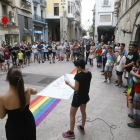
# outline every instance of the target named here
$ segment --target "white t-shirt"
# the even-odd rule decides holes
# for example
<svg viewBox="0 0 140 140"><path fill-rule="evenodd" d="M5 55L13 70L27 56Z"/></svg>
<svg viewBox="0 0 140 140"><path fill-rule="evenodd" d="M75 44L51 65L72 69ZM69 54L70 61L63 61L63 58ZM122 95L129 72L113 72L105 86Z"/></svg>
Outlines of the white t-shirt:
<svg viewBox="0 0 140 140"><path fill-rule="evenodd" d="M37 47L37 45L33 45L32 47L33 49L33 53L37 53L38 52ZM35 48L37 49L34 49Z"/></svg>
<svg viewBox="0 0 140 140"><path fill-rule="evenodd" d="M65 53L65 49L66 49L65 45L62 46L61 44L60 48L61 48L60 52L63 53Z"/></svg>
<svg viewBox="0 0 140 140"><path fill-rule="evenodd" d="M66 43L65 41L64 46L67 47L67 42Z"/></svg>
<svg viewBox="0 0 140 140"><path fill-rule="evenodd" d="M115 51L118 51L122 48L117 46L116 46L115 49Z"/></svg>
<svg viewBox="0 0 140 140"><path fill-rule="evenodd" d="M120 72L122 70L123 64L124 64L126 59L125 56L121 56L119 55L117 59L117 64L120 64L116 66L116 70Z"/></svg>
<svg viewBox="0 0 140 140"><path fill-rule="evenodd" d="M56 45L54 44L52 44L52 48L53 48L52 52L56 52Z"/></svg>

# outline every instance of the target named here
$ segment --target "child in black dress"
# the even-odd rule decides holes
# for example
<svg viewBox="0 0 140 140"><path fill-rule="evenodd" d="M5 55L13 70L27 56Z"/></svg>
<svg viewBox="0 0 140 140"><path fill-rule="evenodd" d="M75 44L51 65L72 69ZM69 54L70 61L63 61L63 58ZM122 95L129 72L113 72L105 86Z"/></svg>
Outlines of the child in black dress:
<svg viewBox="0 0 140 140"><path fill-rule="evenodd" d="M82 116L82 124L77 126L78 130L83 134L85 134L84 125L85 127L86 117L86 105L89 100L90 100L89 97L88 92L89 94L90 84L92 76L91 72L85 70L85 61L82 59L74 61L74 64L78 70L82 72L76 74L74 78L75 80L75 86L71 85L68 81L65 81L67 85L69 85L73 90L74 88L74 93L73 100L71 105L70 114L70 130L68 132L64 132L61 134L65 137L71 138L75 138L74 130L75 122L75 116L78 109L80 107L81 112Z"/></svg>

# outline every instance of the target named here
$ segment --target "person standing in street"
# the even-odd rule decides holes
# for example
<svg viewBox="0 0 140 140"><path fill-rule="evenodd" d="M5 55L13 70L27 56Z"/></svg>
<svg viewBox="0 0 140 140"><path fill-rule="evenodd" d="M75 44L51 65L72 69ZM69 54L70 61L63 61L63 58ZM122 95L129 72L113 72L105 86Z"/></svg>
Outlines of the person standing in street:
<svg viewBox="0 0 140 140"><path fill-rule="evenodd" d="M44 60L45 62L47 58L48 60L49 62L49 56L47 46L48 48L48 43L47 45L46 40L43 45L44 49Z"/></svg>
<svg viewBox="0 0 140 140"><path fill-rule="evenodd" d="M44 51L43 46L41 43L40 41L38 47L37 45L38 50L38 54L39 64L40 64L41 59L43 64L44 63L43 58L43 53ZM42 50L43 50L43 51L42 51Z"/></svg>
<svg viewBox="0 0 140 140"><path fill-rule="evenodd" d="M52 44L52 49L53 57L52 60L53 58L53 63L55 63L56 51L56 45L54 41Z"/></svg>
<svg viewBox="0 0 140 140"><path fill-rule="evenodd" d="M125 56L122 55L122 50L118 50L119 55L117 59L116 68L116 74L118 78L118 83L115 85L120 88L121 86L122 88L122 80L123 70L123 66L125 62L125 58L126 60Z"/></svg>
<svg viewBox="0 0 140 140"><path fill-rule="evenodd" d="M6 122L5 128L6 132L6 139L9 140L36 140L36 128L35 121L33 115L29 109L30 99L31 99L31 95L35 95L37 92L37 90L33 88L28 87L24 87L24 82L22 74L19 68L10 68L6 77L6 80L9 84L9 89L4 93L0 95L0 118L3 119L4 119L6 115L8 118Z"/></svg>
<svg viewBox="0 0 140 140"><path fill-rule="evenodd" d="M60 47L60 59L61 57L60 62L62 61L62 60L66 62L66 53L65 55L66 51L65 53L66 49L64 44L63 41Z"/></svg>
<svg viewBox="0 0 140 140"><path fill-rule="evenodd" d="M90 53L89 58L91 61L91 67L93 67L93 60L95 57L95 51L96 49L95 44L96 43L92 42L92 46L90 48Z"/></svg>
<svg viewBox="0 0 140 140"><path fill-rule="evenodd" d="M105 79L101 82L107 82L109 84L111 82L112 72L114 65L115 61L116 63L116 58L115 53L112 52L112 47L109 47L108 50L107 56L107 60L105 68Z"/></svg>
<svg viewBox="0 0 140 140"><path fill-rule="evenodd" d="M33 47L32 45L32 49L34 56L34 63L36 58L37 62L38 62L38 50L36 42L35 41Z"/></svg>
<svg viewBox="0 0 140 140"><path fill-rule="evenodd" d="M123 51L122 55L127 56L127 51L125 49L125 44L123 43L121 43L121 50ZM129 44L129 46L130 46L130 45Z"/></svg>
<svg viewBox="0 0 140 140"><path fill-rule="evenodd" d="M67 61L69 61L70 55L70 43L68 43L66 49L66 53Z"/></svg>
<svg viewBox="0 0 140 140"><path fill-rule="evenodd" d="M3 51L4 55L5 65L9 66L8 67L8 71L10 67L10 54L8 48L7 44L6 46L5 44L5 50Z"/></svg>
<svg viewBox="0 0 140 140"><path fill-rule="evenodd" d="M26 63L26 54L25 50L26 46L25 47L23 42L21 42L21 44L20 49L23 54L24 64Z"/></svg>
<svg viewBox="0 0 140 140"><path fill-rule="evenodd" d="M91 44L90 46L90 41L88 41L88 45L86 45L86 65L88 60L90 61L90 66L91 64L91 60L89 58L90 50Z"/></svg>
<svg viewBox="0 0 140 140"><path fill-rule="evenodd" d="M28 66L30 66L30 61L31 49L29 43L25 49L26 55L26 66L28 61Z"/></svg>
<svg viewBox="0 0 140 140"><path fill-rule="evenodd" d="M101 75L104 75L104 72L105 67L107 59L107 55L109 46L107 46L109 45L105 46L105 48L103 52L102 53L102 57L103 67L103 71L100 72L103 72Z"/></svg>
<svg viewBox="0 0 140 140"><path fill-rule="evenodd" d="M81 112L82 116L82 121L81 125L77 125L77 127L80 132L80 133L85 134L85 130L84 128L86 121L86 109L87 103L88 103L90 99L89 96L90 84L92 76L91 72L85 70L85 61L82 59L74 61L74 64L78 71L82 71L80 73L76 74L74 78L75 82L75 84L74 86L69 83L69 82L65 80L65 83L73 89L74 91L73 99L71 104L70 115L70 130L62 133L63 137L68 138L74 139L75 137L74 130L75 122L75 118L78 108L80 107Z"/></svg>
<svg viewBox="0 0 140 140"><path fill-rule="evenodd" d="M50 42L48 46L48 48L47 46L49 56L50 64L52 63L52 58L53 56L52 51L53 49Z"/></svg>

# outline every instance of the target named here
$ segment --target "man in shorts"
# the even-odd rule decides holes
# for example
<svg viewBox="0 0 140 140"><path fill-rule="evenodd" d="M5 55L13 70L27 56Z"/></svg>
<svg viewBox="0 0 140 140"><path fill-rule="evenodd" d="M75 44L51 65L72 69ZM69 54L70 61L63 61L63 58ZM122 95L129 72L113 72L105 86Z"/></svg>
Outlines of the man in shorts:
<svg viewBox="0 0 140 140"><path fill-rule="evenodd" d="M37 62L38 60L38 51L37 46L35 41L33 47L32 45L32 49L34 56L34 63L36 58Z"/></svg>
<svg viewBox="0 0 140 140"><path fill-rule="evenodd" d="M41 43L40 41L38 47L37 45L38 51L38 55L39 63L40 65L40 61L41 59L43 64L44 63L43 58L44 53L44 49L42 48L44 48L42 44Z"/></svg>
<svg viewBox="0 0 140 140"><path fill-rule="evenodd" d="M107 60L105 68L105 79L101 82L107 82L109 84L111 82L112 72L114 65L115 61L116 63L116 58L115 53L112 52L112 47L109 47L108 50L107 56Z"/></svg>
<svg viewBox="0 0 140 140"><path fill-rule="evenodd" d="M53 62L51 62L52 60L52 51L53 49L50 42L48 46L48 48L47 46L49 56L50 64Z"/></svg>
<svg viewBox="0 0 140 140"><path fill-rule="evenodd" d="M10 67L10 54L8 48L7 44L6 46L5 44L5 48L4 52L3 50L4 54L5 65L8 65L8 71Z"/></svg>

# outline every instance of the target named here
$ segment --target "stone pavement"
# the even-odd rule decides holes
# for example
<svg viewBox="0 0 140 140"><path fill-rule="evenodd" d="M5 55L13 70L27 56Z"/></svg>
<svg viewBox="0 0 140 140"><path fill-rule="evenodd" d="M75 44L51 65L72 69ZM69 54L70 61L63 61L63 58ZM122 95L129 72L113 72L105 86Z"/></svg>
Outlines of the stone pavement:
<svg viewBox="0 0 140 140"><path fill-rule="evenodd" d="M114 136L114 140L140 140L140 135L139 133L140 129L133 129L128 127L126 124L133 121L127 117L129 111L126 105L126 97L123 92L125 88L117 88L114 83L116 79L115 71L113 74L112 80L112 84L102 83L103 77L100 72L102 70L98 68L97 69L95 59L94 61L94 66L95 67L91 68L88 63L87 67L92 73L93 79L92 77L90 92L90 101L87 106L87 117L91 120L98 118L102 119L108 123L108 125L116 125L117 129L112 130ZM65 140L62 136L62 132L69 130L69 123L70 119L69 116L70 108L72 97L68 100L62 100L37 128L37 140ZM48 83L43 84L44 78L51 78L48 80L53 80L65 73L69 73L75 68L72 62L62 63L51 64L51 66L48 61L43 64L31 63L31 66L28 66L22 69L24 76L26 86L37 88L38 92L44 89L44 88ZM103 122L99 120L94 121L96 122L87 122L85 128L86 132L85 136L80 134L75 126L75 130L76 140L112 140L113 138L110 132L110 128ZM8 84L5 80L7 75L0 75L0 94L8 90ZM0 140L6 140L5 135L5 127L6 117L2 120L0 120ZM81 116L79 109L76 116L76 117ZM36 96L32 96L32 100L37 97Z"/></svg>

